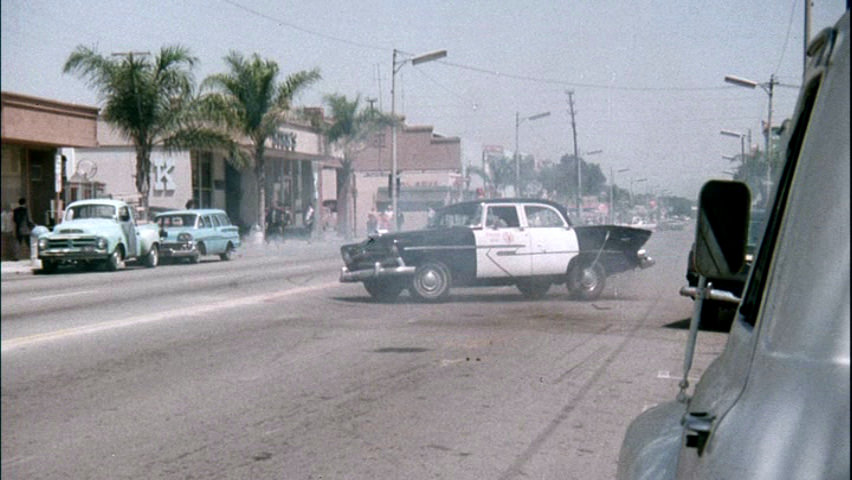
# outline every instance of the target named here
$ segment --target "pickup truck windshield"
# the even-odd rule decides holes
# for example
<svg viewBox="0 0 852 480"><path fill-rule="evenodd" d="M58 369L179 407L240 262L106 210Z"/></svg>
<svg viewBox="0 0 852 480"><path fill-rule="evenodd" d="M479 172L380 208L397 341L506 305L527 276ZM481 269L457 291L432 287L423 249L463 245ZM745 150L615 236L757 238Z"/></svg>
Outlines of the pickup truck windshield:
<svg viewBox="0 0 852 480"><path fill-rule="evenodd" d="M116 213L115 207L108 205L79 205L68 209L65 214L65 221L77 219L89 219L98 218L111 219L115 217Z"/></svg>

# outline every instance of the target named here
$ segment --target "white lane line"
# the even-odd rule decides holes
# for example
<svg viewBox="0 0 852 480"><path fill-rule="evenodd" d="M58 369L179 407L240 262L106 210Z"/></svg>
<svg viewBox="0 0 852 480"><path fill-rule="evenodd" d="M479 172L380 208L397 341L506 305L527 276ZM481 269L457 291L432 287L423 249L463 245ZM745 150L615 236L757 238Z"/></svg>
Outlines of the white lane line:
<svg viewBox="0 0 852 480"><path fill-rule="evenodd" d="M33 297L33 300L39 300L52 299L73 296L94 293L98 290L86 290L84 291L79 291L63 293L55 294Z"/></svg>
<svg viewBox="0 0 852 480"><path fill-rule="evenodd" d="M296 288L283 291L233 299L202 305L194 305L178 309L131 317L119 320L103 322L95 324L70 328L10 339L0 342L0 352L4 353L20 347L28 346L52 340L56 340L74 336L84 335L103 331L161 321L177 317L194 316L210 312L268 302L294 295L339 285L338 281Z"/></svg>

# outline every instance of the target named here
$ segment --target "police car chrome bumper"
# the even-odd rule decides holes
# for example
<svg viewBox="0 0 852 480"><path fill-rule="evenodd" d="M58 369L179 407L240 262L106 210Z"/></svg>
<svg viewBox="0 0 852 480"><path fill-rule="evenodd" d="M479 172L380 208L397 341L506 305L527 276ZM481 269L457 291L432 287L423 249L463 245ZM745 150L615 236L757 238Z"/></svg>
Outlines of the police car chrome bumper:
<svg viewBox="0 0 852 480"><path fill-rule="evenodd" d="M401 265L390 267L382 267L380 263L376 262L372 269L366 269L351 271L346 267L342 267L340 277L340 282L356 282L383 277L405 276L414 274L416 267L411 266Z"/></svg>

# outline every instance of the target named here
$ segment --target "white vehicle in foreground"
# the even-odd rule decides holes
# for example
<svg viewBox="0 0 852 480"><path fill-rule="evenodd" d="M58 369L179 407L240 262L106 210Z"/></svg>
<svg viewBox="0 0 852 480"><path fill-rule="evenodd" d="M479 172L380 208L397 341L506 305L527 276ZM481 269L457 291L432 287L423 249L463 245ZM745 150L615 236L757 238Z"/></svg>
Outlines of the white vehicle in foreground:
<svg viewBox="0 0 852 480"><path fill-rule="evenodd" d="M662 404L643 413L629 426L620 453L617 478L624 480L701 480L705 479L794 480L844 479L850 477L850 224L850 83L849 10L834 27L823 32L810 43L808 68L797 105L774 203L768 213L765 232L754 261L725 349L702 375L691 398L687 396L688 378L703 299L725 296L708 285L706 278L731 278L744 262L750 196L744 185L731 182L711 182L702 189L696 239L696 266L700 276L678 401Z"/></svg>

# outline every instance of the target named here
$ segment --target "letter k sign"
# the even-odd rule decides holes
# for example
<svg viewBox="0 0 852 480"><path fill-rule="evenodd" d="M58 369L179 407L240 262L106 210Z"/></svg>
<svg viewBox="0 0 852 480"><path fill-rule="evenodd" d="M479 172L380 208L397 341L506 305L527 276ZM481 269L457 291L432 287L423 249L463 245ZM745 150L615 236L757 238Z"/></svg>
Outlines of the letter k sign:
<svg viewBox="0 0 852 480"><path fill-rule="evenodd" d="M153 161L155 170L154 183L154 191L175 190L176 186L172 178L172 174L174 171L174 159L170 158L158 158Z"/></svg>

